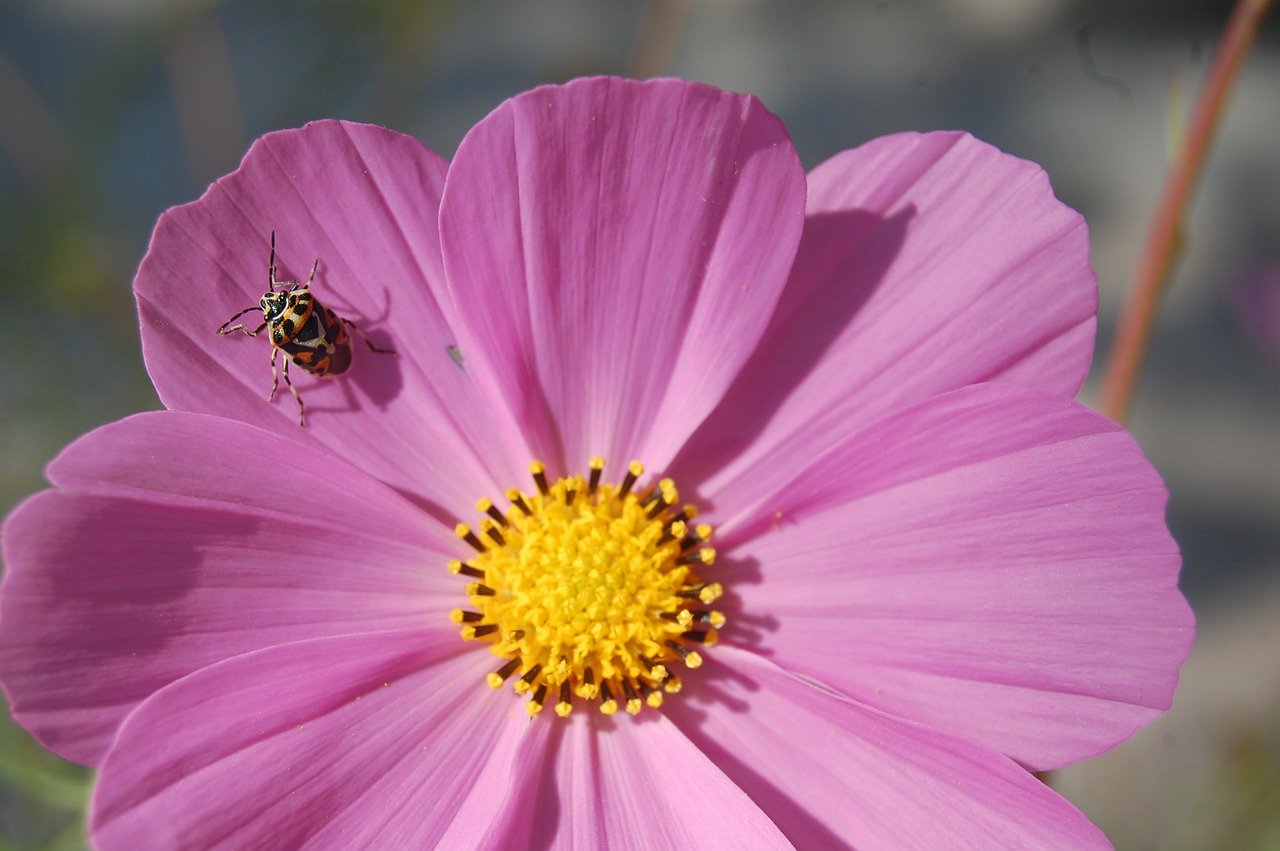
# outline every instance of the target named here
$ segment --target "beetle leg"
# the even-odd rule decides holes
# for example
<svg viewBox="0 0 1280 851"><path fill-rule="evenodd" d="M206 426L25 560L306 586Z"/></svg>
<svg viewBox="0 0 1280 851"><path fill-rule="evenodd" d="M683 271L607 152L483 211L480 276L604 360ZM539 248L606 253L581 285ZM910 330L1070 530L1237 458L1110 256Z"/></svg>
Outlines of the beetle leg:
<svg viewBox="0 0 1280 851"><path fill-rule="evenodd" d="M279 349L272 346L271 362L273 381L272 387L267 402L272 403L278 387L279 379L277 364L277 357ZM287 370L288 362L286 359L285 364L286 376L287 378Z"/></svg>
<svg viewBox="0 0 1280 851"><path fill-rule="evenodd" d="M265 321L256 331L250 332L243 322L232 327L228 327L233 321L245 314L261 308L255 306L244 309L231 317L218 328L217 333L221 335L229 334L237 330L242 330L246 334L250 336L256 336L268 325Z"/></svg>
<svg viewBox="0 0 1280 851"><path fill-rule="evenodd" d="M340 320L346 325L355 330L364 341L371 351L379 353L383 353L396 354L395 350L375 346L364 332L360 329L356 323L348 319L340 317Z"/></svg>
<svg viewBox="0 0 1280 851"><path fill-rule="evenodd" d="M298 405L299 411L299 423L300 427L305 427L304 415L304 406L299 393L292 383L289 374L289 367L290 359L285 358L283 368L283 373L286 385L288 386Z"/></svg>

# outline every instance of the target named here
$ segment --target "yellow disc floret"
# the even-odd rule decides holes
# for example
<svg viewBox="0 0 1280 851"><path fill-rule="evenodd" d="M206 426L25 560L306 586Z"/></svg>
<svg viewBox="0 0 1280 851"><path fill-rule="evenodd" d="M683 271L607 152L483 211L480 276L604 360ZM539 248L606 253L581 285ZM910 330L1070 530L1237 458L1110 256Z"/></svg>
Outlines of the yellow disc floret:
<svg viewBox="0 0 1280 851"><path fill-rule="evenodd" d="M476 505L482 516L477 529L460 523L455 533L475 551L474 558L450 562L449 571L472 578L466 589L473 611L453 610L464 639L489 641L491 652L507 661L487 678L494 689L518 673L514 691L529 695L528 714L537 715L549 697L559 718L571 714L574 698L596 701L606 715L622 709L635 716L645 704L655 709L681 686L670 670L678 664L697 669L703 660L693 645L712 646L726 620L720 612L695 608L713 602L724 592L718 583L702 583L692 571L714 563L715 551L705 545L712 527L692 524L696 512L691 505L677 511L678 491L668 478L641 492L634 490L644 468L632 461L621 484L602 483L603 459L591 460L588 479L576 475L549 482L544 465L536 461L529 467L538 490L530 495L511 487L505 495L512 506L504 513L486 498Z"/></svg>

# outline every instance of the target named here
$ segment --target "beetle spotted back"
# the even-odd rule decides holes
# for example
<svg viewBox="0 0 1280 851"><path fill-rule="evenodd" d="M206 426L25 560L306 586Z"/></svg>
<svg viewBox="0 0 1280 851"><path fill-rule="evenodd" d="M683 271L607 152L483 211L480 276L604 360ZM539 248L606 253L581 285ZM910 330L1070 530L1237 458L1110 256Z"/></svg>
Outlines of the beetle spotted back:
<svg viewBox="0 0 1280 851"><path fill-rule="evenodd" d="M316 299L310 288L318 267L319 257L315 261L306 283L294 280L282 281L276 280L275 233L273 229L268 272L268 291L263 294L258 305L240 310L218 328L218 334L225 335L239 330L254 338L264 330L269 330L273 381L267 402L272 402L278 387L277 356L282 351L286 356L281 372L298 405L300 426L305 425L305 411L301 396L289 377L290 362L319 378L338 376L348 371L353 363L353 350L348 326L361 336L371 351L384 354L396 354L393 350L376 347L353 322L338 315ZM255 310L261 311L264 322L252 331L242 323L232 325L238 318Z"/></svg>

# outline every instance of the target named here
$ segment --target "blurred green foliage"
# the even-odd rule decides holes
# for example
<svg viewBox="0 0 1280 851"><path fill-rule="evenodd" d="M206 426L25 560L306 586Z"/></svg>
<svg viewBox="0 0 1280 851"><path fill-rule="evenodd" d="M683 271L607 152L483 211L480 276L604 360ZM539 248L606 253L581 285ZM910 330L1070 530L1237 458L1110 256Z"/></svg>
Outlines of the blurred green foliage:
<svg viewBox="0 0 1280 851"><path fill-rule="evenodd" d="M0 785L8 790L0 799L0 851L12 849L45 849L49 851L68 851L86 846L83 810L90 790L91 774L87 769L63 761L42 748L22 730L8 720L7 715L0 727Z"/></svg>

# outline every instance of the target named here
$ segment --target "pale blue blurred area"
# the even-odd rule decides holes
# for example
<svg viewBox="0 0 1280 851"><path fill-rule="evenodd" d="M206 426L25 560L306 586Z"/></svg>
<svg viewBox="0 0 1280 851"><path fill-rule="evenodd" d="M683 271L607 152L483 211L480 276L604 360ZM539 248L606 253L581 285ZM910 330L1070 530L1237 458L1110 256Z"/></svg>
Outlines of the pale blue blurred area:
<svg viewBox="0 0 1280 851"><path fill-rule="evenodd" d="M210 181L234 168L253 137L324 116L370 121L408 132L448 157L468 128L506 97L537 84L597 73L672 74L757 94L787 125L807 166L876 135L900 130L963 129L1046 167L1060 197L1088 218L1103 295L1101 357L1139 251L1165 168L1170 124L1186 113L1232 4L1221 2L982 0L853 2L782 0L487 2L239 0L21 0L0 5L0 500L4 510L44 485L42 468L68 441L98 425L159 404L142 368L130 282L157 217L166 207L197 198ZM1133 420L1133 431L1171 487L1170 523L1185 552L1184 587L1201 621L1201 636L1172 713L1108 756L1058 773L1053 781L1124 849L1280 848L1280 369L1242 329L1231 309L1233 288L1243 279L1280 273L1280 29L1273 15L1241 77L1192 210L1184 255L1163 312ZM17 728L0 727L0 848L80 848L87 774L46 754Z"/></svg>

